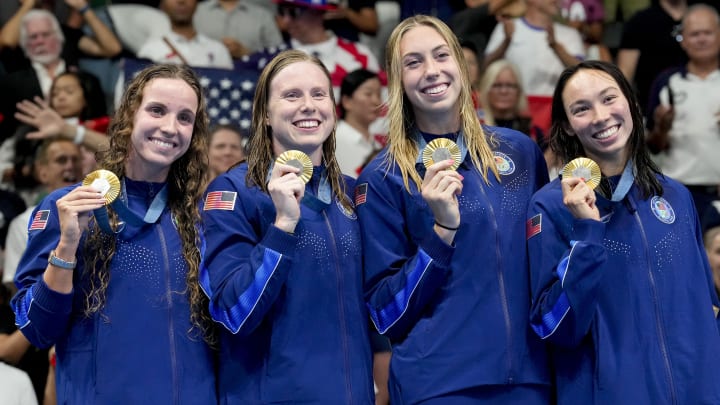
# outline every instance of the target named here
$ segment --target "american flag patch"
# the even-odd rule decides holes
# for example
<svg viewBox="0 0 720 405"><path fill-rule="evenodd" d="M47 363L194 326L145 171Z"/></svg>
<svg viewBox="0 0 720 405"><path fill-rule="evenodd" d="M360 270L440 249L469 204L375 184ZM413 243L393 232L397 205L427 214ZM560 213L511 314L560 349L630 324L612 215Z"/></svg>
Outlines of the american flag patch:
<svg viewBox="0 0 720 405"><path fill-rule="evenodd" d="M42 230L46 228L47 223L49 216L50 210L41 210L36 213L31 222L29 226L29 230Z"/></svg>
<svg viewBox="0 0 720 405"><path fill-rule="evenodd" d="M368 183L363 183L355 187L355 205L356 207L366 202L367 196Z"/></svg>
<svg viewBox="0 0 720 405"><path fill-rule="evenodd" d="M526 239L529 239L534 236L541 232L541 222L542 214L538 214L527 220L526 225Z"/></svg>
<svg viewBox="0 0 720 405"><path fill-rule="evenodd" d="M207 194L205 201L203 211L213 210L233 210L235 204L237 193L229 191L214 191Z"/></svg>

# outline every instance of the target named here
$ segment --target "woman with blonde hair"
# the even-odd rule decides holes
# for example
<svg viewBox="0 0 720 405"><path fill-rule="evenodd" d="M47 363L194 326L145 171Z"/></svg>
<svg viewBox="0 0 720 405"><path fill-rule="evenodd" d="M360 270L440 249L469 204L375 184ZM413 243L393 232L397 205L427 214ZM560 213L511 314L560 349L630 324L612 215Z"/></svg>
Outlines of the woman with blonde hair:
<svg viewBox="0 0 720 405"><path fill-rule="evenodd" d="M199 79L190 68L179 65L154 65L143 70L129 85L109 129L110 147L99 154L98 166L118 176L97 175L91 184L65 187L50 193L35 210L30 223L27 249L19 264L15 280L20 289L12 302L20 330L37 347L47 347L55 344L57 353L57 403L207 404L216 402L215 354L208 343L213 341L212 325L207 308L208 302L198 283L200 260L199 205L207 168L207 111Z"/></svg>
<svg viewBox="0 0 720 405"><path fill-rule="evenodd" d="M526 224L522 215L533 192L547 182L547 173L541 152L528 137L510 129L481 126L474 112L467 69L458 40L445 24L433 17L418 15L402 21L391 34L387 47L389 144L362 173L356 187L355 200L362 231L366 301L375 327L393 341L390 380L391 403L455 404L500 403L546 404L549 400L549 381L542 343L529 332L528 311L530 304L525 238ZM452 159L422 159L427 144L445 143ZM457 143L457 151L448 143Z"/></svg>
<svg viewBox="0 0 720 405"><path fill-rule="evenodd" d="M220 336L219 392L226 403L289 403L373 404L372 361L368 330L367 312L362 299L362 276L359 226L351 199L345 192L353 187L352 178L342 175L335 157L336 108L329 73L320 60L301 51L289 50L279 54L266 65L257 83L253 107L252 134L248 149L248 160L217 177L208 187L203 210L206 244L201 282L210 299L210 313L222 326ZM295 163L305 162L302 172Z"/></svg>

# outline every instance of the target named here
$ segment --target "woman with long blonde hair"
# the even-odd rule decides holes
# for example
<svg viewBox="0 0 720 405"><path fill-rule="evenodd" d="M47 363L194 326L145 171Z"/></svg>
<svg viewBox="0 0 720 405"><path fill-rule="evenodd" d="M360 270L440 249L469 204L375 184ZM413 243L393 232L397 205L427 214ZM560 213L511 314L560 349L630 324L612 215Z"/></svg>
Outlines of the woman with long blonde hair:
<svg viewBox="0 0 720 405"><path fill-rule="evenodd" d="M27 249L18 267L15 283L21 288L12 302L20 330L37 347L57 346L57 402L79 404L102 403L152 404L169 403L208 404L216 401L212 324L207 309L208 302L198 283L200 256L199 205L207 168L207 112L199 80L190 68L177 65L155 65L145 69L130 83L109 129L110 147L99 155L98 166L117 175L118 181L100 175L92 184L71 186L54 191L35 209L30 223ZM111 203L105 198L117 191L120 195ZM113 183L118 189L108 190Z"/></svg>
<svg viewBox="0 0 720 405"><path fill-rule="evenodd" d="M301 51L289 50L279 54L266 65L257 83L253 107L252 134L248 149L248 160L220 175L208 187L203 211L206 245L201 283L210 297L210 313L222 325L220 336L219 394L230 404L284 403L373 404L372 359L370 349L367 314L362 297L362 275L359 225L347 190L352 190L352 179L342 175L335 157L336 108L329 73L320 60ZM307 165L303 171L293 164L302 161Z"/></svg>
<svg viewBox="0 0 720 405"><path fill-rule="evenodd" d="M418 15L402 21L391 34L387 47L389 146L360 174L355 197L363 238L365 290L370 316L378 330L393 341L390 380L391 403L455 404L500 403L547 404L549 385L542 343L528 331L529 286L525 238L526 225L523 214L534 191L547 182L547 172L541 152L527 136L508 129L481 126L474 111L468 74L458 40L444 23L433 17ZM453 141L459 147L451 159L424 163L423 150L438 141Z"/></svg>

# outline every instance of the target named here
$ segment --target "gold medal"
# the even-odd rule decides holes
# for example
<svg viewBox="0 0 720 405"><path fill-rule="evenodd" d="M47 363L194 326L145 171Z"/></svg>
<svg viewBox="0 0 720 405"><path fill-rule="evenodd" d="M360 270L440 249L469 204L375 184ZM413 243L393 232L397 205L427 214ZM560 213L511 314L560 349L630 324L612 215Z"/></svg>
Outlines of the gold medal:
<svg viewBox="0 0 720 405"><path fill-rule="evenodd" d="M101 193L105 200L105 205L109 205L117 198L120 193L120 182L117 176L112 171L101 169L100 170L96 170L88 174L84 179L82 183L85 186L89 185L92 186Z"/></svg>
<svg viewBox="0 0 720 405"><path fill-rule="evenodd" d="M568 178L575 177L583 179L590 188L593 189L599 185L601 177L601 171L596 162L588 158L580 157L573 160L566 164L562 170L561 174L563 178Z"/></svg>
<svg viewBox="0 0 720 405"><path fill-rule="evenodd" d="M303 182L306 183L311 179L313 172L313 166L309 156L302 152L297 150L287 150L276 158L277 163L285 164L300 169L301 171L298 175Z"/></svg>
<svg viewBox="0 0 720 405"><path fill-rule="evenodd" d="M424 164L426 168L437 162L451 159L454 161L453 165L448 169L452 170L456 170L459 166L461 162L461 153L457 144L451 140L446 138L436 138L427 144L422 153L423 164Z"/></svg>

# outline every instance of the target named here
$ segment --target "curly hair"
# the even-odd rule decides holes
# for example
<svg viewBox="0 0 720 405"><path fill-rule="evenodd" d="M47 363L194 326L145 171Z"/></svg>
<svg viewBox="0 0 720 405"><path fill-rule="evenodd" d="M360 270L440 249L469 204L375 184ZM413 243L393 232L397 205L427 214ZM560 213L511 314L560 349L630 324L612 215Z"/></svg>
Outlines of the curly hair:
<svg viewBox="0 0 720 405"><path fill-rule="evenodd" d="M303 62L308 62L314 64L320 68L327 78L328 93L332 96L333 92L330 75L327 69L319 59L299 50L288 50L280 53L271 60L263 70L257 83L253 105L251 137L248 144L248 171L246 181L249 187L255 185L265 192L268 192L266 179L270 166L274 160L272 140L272 128L266 122L271 83L278 73L292 64ZM345 185L339 165L335 157L336 131L334 127L330 135L322 145L323 157L332 191L344 207L352 209L352 204L345 192ZM334 97L331 96L334 113L337 109ZM337 116L333 117L337 124Z"/></svg>
<svg viewBox="0 0 720 405"><path fill-rule="evenodd" d="M416 121L414 109L403 89L402 78L402 56L400 46L403 36L412 29L423 26L433 28L446 42L461 74L462 79L460 96L458 100L461 127L468 151L473 163L486 182L488 181L488 168L494 173L496 179L500 180L491 147L496 141L485 133L477 117L472 100L472 94L467 67L459 41L447 25L437 18L425 15L418 15L408 18L399 23L392 32L387 43L386 54L386 66L388 77L388 97L389 145L386 165L388 171L394 162L399 166L406 190L412 192L408 183L412 180L419 190L423 181L414 167L419 150L417 143L411 135Z"/></svg>
<svg viewBox="0 0 720 405"><path fill-rule="evenodd" d="M208 312L208 297L201 291L198 278L200 261L200 223L199 204L204 188L204 181L208 166L208 116L202 88L198 78L191 68L181 65L162 64L151 66L140 72L131 82L123 95L121 103L109 128L110 144L108 149L99 153L98 166L113 172L121 178L125 177L125 163L132 150L131 137L135 115L142 102L144 89L152 81L160 78L179 79L188 84L197 95L198 107L195 118L191 143L187 151L171 165L167 179L168 195L168 205L177 222L177 228L182 244L182 252L188 267L185 293L190 301L192 326L210 343L214 343L213 323ZM110 281L109 266L116 252L116 237L100 231L97 224L93 224L85 245L85 255L88 283L85 300L85 312L87 316L101 311L105 303L107 289ZM109 208L112 225L117 225L117 214Z"/></svg>

